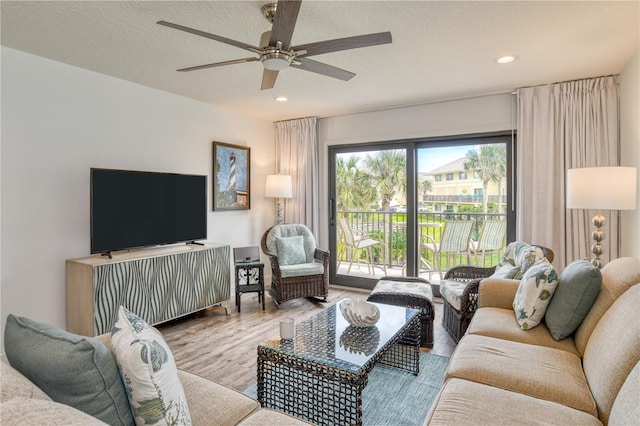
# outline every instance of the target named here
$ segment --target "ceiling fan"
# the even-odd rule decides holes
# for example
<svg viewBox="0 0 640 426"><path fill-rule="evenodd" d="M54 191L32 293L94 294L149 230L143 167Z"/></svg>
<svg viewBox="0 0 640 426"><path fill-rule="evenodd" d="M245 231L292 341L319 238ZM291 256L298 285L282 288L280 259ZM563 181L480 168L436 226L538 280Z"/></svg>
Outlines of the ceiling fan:
<svg viewBox="0 0 640 426"><path fill-rule="evenodd" d="M390 31L342 38L292 46L291 40L302 0L279 0L278 2L264 5L261 10L265 18L272 23L272 29L262 34L260 41L260 47L255 47L245 43L166 21L158 21L157 24L193 34L247 50L254 53L258 56L195 66L176 70L181 72L198 70L239 63L260 61L264 67L261 90L273 88L279 72L290 66L296 68L347 81L354 77L354 73L323 63L310 59L311 56L338 51L391 43L392 39Z"/></svg>

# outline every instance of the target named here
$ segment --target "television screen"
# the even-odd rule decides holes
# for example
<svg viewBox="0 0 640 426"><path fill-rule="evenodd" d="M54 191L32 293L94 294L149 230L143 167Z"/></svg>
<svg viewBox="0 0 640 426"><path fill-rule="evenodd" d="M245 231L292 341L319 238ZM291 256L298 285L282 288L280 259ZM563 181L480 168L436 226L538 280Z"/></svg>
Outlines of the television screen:
<svg viewBox="0 0 640 426"><path fill-rule="evenodd" d="M117 250L199 240L207 238L206 176L103 169L91 168L91 206L90 210L91 224L91 253L105 253Z"/></svg>

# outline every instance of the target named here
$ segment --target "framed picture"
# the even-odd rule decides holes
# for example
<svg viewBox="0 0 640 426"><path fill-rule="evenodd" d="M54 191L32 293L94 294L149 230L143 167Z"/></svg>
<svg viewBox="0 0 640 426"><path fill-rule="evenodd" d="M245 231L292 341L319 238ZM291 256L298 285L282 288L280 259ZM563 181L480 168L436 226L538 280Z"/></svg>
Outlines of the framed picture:
<svg viewBox="0 0 640 426"><path fill-rule="evenodd" d="M213 210L246 210L250 209L250 148L246 147L217 142L213 142Z"/></svg>

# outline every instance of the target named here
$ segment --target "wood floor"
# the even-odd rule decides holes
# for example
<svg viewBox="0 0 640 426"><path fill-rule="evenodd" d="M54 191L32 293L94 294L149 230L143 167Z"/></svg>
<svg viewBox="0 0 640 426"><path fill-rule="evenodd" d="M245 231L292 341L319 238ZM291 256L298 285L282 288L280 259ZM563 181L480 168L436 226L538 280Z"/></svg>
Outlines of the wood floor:
<svg viewBox="0 0 640 426"><path fill-rule="evenodd" d="M256 348L264 340L279 333L279 319L286 317L292 317L298 321L309 317L346 297L365 297L368 292L332 286L327 303L305 298L287 301L277 309L268 295L266 299L266 310L262 311L255 292L242 295L241 313L233 306L232 312L227 316L223 307L215 307L201 312L157 327L163 334L174 355L178 367L234 389L242 391L256 382ZM441 325L442 311L442 303L435 303L436 311L436 318L434 322L434 346L431 352L449 357L453 351L455 344Z"/></svg>

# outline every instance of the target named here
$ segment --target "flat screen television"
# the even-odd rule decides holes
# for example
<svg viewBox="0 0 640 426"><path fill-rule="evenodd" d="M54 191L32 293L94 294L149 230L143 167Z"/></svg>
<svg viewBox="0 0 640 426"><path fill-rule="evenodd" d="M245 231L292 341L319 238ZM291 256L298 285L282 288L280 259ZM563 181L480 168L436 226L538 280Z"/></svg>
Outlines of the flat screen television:
<svg viewBox="0 0 640 426"><path fill-rule="evenodd" d="M91 203L90 207L91 253L104 253L108 254L112 251L200 240L207 238L207 176L195 175L119 170L91 168L90 177Z"/></svg>

